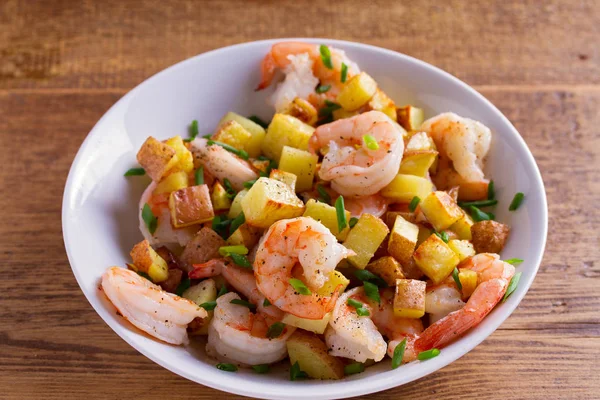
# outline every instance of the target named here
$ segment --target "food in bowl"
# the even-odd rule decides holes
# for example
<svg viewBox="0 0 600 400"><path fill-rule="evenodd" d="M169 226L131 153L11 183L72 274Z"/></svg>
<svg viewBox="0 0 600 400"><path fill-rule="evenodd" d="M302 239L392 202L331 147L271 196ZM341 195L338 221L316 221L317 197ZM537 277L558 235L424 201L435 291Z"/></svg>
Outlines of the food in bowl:
<svg viewBox="0 0 600 400"><path fill-rule="evenodd" d="M393 366L437 356L441 349L478 323L517 286L516 259L501 261L499 254L509 237L510 227L494 220L493 212L481 210L496 206L493 182L486 179L482 168L492 141L492 132L479 122L447 112L424 120L424 111L413 105L398 107L374 80L339 49L303 43L278 43L264 59L259 91L271 85L281 69L284 75L270 99L276 113L268 124L254 117L247 118L229 111L212 134L200 138L196 121L191 124L191 137L185 140L178 136L162 141L149 137L136 155L142 168L130 170L126 175L147 174L152 180L140 199L140 229L145 239L132 248L130 268L110 267L102 277L102 290L124 318L151 336L171 344L186 344L189 336L207 335L206 351L225 372L247 367L264 374L271 365L290 358L290 378L341 379L389 356ZM524 197L518 193L510 208L515 211Z"/></svg>

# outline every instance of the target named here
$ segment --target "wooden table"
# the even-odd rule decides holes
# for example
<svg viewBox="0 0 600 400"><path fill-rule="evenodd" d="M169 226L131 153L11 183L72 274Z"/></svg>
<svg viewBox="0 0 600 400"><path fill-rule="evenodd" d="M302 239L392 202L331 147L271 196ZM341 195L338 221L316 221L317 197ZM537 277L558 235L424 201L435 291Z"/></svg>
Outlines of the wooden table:
<svg viewBox="0 0 600 400"><path fill-rule="evenodd" d="M2 271L0 291L0 399L43 398L210 399L224 394L178 377L138 354L107 327L86 301L74 279L65 254L61 232L61 201L65 179L78 147L94 124L115 101L145 78L180 60L221 46L270 37L317 36L359 41L399 51L439 66L475 87L503 111L523 135L540 166L547 190L550 218L547 252L535 282L516 312L488 339L459 361L419 381L368 397L372 399L394 398L431 399L511 399L600 398L600 215L596 203L600 198L600 5L597 1L393 2L285 2L200 2L40 1L0 0L0 148L2 152L0 248Z"/></svg>

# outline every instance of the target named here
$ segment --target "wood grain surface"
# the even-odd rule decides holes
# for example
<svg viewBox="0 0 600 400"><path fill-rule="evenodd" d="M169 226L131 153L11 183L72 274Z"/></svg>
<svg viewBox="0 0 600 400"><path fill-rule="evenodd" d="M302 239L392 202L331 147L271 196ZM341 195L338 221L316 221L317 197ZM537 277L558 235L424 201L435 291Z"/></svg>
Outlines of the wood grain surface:
<svg viewBox="0 0 600 400"><path fill-rule="evenodd" d="M600 197L600 4L596 1L450 1L366 2L250 1L214 2L32 1L0 0L0 147L2 156L0 209L3 217L0 226L0 258L3 278L0 283L0 397L4 399L166 399L236 398L185 380L156 365L128 346L97 316L75 283L64 250L60 218L62 194L69 167L87 132L113 103L145 78L174 63L201 52L231 44L272 37L317 36L358 41L397 50L435 64L476 87L505 113L526 140L540 167L548 195L550 221L547 251L535 282L517 310L492 336L457 362L425 378L399 388L367 396L371 398L452 399L596 399L600 398L600 234L600 213L595 203Z"/></svg>

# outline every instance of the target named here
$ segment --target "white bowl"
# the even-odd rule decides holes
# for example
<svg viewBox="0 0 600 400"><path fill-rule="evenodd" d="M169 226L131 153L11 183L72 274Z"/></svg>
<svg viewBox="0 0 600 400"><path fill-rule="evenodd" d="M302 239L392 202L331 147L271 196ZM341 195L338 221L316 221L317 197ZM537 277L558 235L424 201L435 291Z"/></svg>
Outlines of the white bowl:
<svg viewBox="0 0 600 400"><path fill-rule="evenodd" d="M223 114L231 110L246 115L256 114L268 119L273 112L265 103L267 92L253 92L259 80L259 63L273 43L289 39L245 43L209 52L181 62L155 75L138 86L117 102L99 121L83 143L74 161L65 187L62 218L65 246L74 275L88 300L105 322L130 345L160 365L190 380L225 391L255 397L284 399L299 398L311 399L344 398L392 388L425 376L447 365L467 353L494 331L515 309L532 283L543 255L547 232L547 207L544 186L536 164L523 139L503 114L480 94L456 78L426 63L392 51L362 44L322 39L294 39L316 43L325 43L345 50L350 58L377 80L380 86L400 105L409 103L424 108L428 117L448 110L480 121L492 129L494 138L487 165L487 175L494 179L498 198L497 219L512 226L510 239L502 254L504 258L521 258L526 261L517 268L523 272L518 288L506 302L498 305L484 321L457 341L443 349L438 357L424 362L414 362L391 371L389 361L367 369L364 373L338 381L289 381L287 363L268 375L258 375L251 371L225 372L215 368L215 362L203 355L202 344L187 348L168 345L152 339L124 321L98 289L100 277L110 265L124 266L129 259L128 252L142 237L138 230L137 210L139 197L148 181L146 177L123 178L123 172L136 165L136 151L149 135L162 139L175 135L187 136L187 126L194 119L198 120L201 134L211 133ZM526 200L518 211L509 213L507 209L514 193L525 192Z"/></svg>

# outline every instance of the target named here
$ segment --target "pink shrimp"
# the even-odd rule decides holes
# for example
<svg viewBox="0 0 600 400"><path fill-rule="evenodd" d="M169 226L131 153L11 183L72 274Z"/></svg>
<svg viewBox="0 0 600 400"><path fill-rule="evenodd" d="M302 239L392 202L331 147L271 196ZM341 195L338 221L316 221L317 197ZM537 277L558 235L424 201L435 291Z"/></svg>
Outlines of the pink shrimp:
<svg viewBox="0 0 600 400"><path fill-rule="evenodd" d="M388 201L382 196L378 194L367 196L357 198L349 197L345 199L345 209L350 212L352 217L358 218L365 213L380 217L387 211L388 205Z"/></svg>

